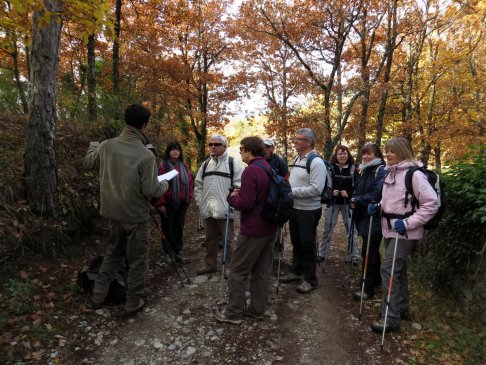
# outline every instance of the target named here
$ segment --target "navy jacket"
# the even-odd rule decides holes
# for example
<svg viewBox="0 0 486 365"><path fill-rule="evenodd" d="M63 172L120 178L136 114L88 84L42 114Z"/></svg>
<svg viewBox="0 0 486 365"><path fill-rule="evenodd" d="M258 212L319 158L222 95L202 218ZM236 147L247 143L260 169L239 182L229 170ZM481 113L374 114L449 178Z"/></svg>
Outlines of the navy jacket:
<svg viewBox="0 0 486 365"><path fill-rule="evenodd" d="M371 202L380 203L382 191L385 175L384 162L382 166L374 166L370 168L366 168L362 171L360 173L355 182L353 197L355 204L354 217L357 230L359 235L364 236L368 236L369 224L369 217L367 213L367 207ZM372 225L372 236L377 235L382 233L380 220L374 217Z"/></svg>

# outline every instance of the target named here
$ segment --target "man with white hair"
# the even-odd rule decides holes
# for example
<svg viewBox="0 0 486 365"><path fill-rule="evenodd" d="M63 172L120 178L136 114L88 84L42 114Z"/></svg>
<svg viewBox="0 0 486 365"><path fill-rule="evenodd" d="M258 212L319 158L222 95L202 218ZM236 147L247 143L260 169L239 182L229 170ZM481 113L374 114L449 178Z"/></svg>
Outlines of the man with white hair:
<svg viewBox="0 0 486 365"><path fill-rule="evenodd" d="M226 222L229 214L228 234L227 243L227 254L225 260L226 268L222 268L225 272L225 276L228 276L233 248L234 230L234 219L233 212L229 210L227 199L228 194L232 189L240 188L241 182L241 176L243 169L241 163L228 155L227 150L227 140L224 136L217 134L213 134L210 139L208 145L210 149L210 157L201 165L196 176L194 194L197 205L204 220L206 233L206 239L205 243L206 249L205 265L196 272L199 275L217 272L217 258L219 246L219 237L226 237Z"/></svg>

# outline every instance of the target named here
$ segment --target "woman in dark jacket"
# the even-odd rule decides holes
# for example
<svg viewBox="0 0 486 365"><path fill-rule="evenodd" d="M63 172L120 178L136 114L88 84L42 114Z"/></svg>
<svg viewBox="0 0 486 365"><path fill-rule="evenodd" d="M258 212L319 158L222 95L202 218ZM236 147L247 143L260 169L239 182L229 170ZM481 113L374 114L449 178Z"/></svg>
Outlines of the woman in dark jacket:
<svg viewBox="0 0 486 365"><path fill-rule="evenodd" d="M358 248L356 233L354 229L354 224L352 224L352 216L349 207L350 199L352 195L356 173L353 157L347 146L342 145L337 145L334 153L331 157L330 163L333 169L333 196L332 205L324 210L324 218L325 220L323 237L318 250L317 262L321 262L326 260L331 243L332 234L340 212L341 213L348 237L348 243L351 247L348 248L348 253L347 262L352 261L354 265L358 265L361 261Z"/></svg>
<svg viewBox="0 0 486 365"><path fill-rule="evenodd" d="M370 217L367 213L367 204L379 202L381 198L382 189L385 175L383 155L378 146L374 143L366 143L362 149L362 162L359 167L360 172L354 187L354 191L351 201L351 207L354 208L354 215L357 232L362 238L362 249L361 253L363 260L363 273L366 262L366 253L369 231ZM380 219L374 219L372 223L369 247L366 275L363 296L364 300L371 299L374 295L374 288L381 285L381 278L380 271L381 259L379 249L382 239L382 233ZM352 294L356 300L361 300L361 291Z"/></svg>
<svg viewBox="0 0 486 365"><path fill-rule="evenodd" d="M162 228L166 238L161 244L165 253L167 262L172 263L174 259L185 264L190 261L183 253L183 233L185 222L185 218L190 199L192 198L194 186L192 177L189 169L183 158L182 146L179 142L175 141L168 144L165 151L165 157L161 162L158 169L158 174L161 175L175 169L180 173L169 181L169 189L163 196L158 199L157 204L158 210L161 217Z"/></svg>

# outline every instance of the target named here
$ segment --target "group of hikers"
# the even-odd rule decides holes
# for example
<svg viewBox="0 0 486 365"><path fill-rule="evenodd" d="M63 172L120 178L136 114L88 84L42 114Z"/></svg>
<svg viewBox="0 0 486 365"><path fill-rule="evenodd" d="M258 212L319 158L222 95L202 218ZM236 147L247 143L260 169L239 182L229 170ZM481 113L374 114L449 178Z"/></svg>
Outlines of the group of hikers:
<svg viewBox="0 0 486 365"><path fill-rule="evenodd" d="M214 316L218 321L237 325L242 323L244 316L263 319L267 300L278 225L262 217L261 207L268 195L273 173L280 175L290 183L293 206L288 224L292 249L291 270L279 280L284 283L297 282L296 291L301 294L310 293L318 287L317 264L328 259L333 230L340 211L348 234L348 261L353 265L361 265L364 289L352 295L360 301L373 298L376 288L381 286L384 294L381 309L381 319L371 324L372 331L385 333L399 328L401 320L409 318L409 299L406 261L424 234L424 225L438 210L437 194L421 171L412 175L413 192L419 204L411 211L405 185L405 174L411 166L423 166L415 158L408 140L399 136L384 143L385 157L376 143L367 143L361 148L362 162L357 167L347 146L337 145L330 161L332 172L332 203L324 209L324 235L316 246L318 224L322 214L321 194L329 180L327 161L315 157L316 136L311 128L302 128L295 131L293 143L297 156L289 171L286 162L274 153L275 141L254 136L242 138L239 149L242 163L227 154L227 138L219 134L211 135L208 144L210 155L200 166L194 180L184 159L180 142L172 142L167 145L164 157L157 170L155 154L147 148L149 141L143 132L149 121L151 111L139 104L131 104L125 111L125 126L119 136L101 143L91 142L84 163L85 168L98 169L100 177L100 214L109 220L110 230L108 245L103 263L94 285L90 302L94 309L102 306L117 270L127 262L129 266L127 300L125 304L125 315L132 316L144 307L144 284L148 268L150 206L156 206L164 235L163 250L168 263L187 263L190 259L184 254L183 236L185 217L190 202L193 197L205 224L205 253L204 264L196 271L199 276L218 272L218 256L221 240L225 241L222 260L221 274L228 279L228 301L226 306L215 309ZM159 180L158 176L175 169L179 174L169 180ZM239 230L235 244L234 214L239 214ZM248 281L250 286L250 304L246 305L245 292ZM362 239L362 249L359 253L356 231ZM381 260L380 246L383 239L385 251Z"/></svg>

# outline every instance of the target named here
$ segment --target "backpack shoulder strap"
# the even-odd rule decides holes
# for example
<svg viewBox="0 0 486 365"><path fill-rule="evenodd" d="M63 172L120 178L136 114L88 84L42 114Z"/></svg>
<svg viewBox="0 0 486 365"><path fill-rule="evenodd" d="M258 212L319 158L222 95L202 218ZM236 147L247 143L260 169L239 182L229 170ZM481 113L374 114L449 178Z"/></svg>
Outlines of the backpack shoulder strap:
<svg viewBox="0 0 486 365"><path fill-rule="evenodd" d="M423 168L418 166L411 166L413 167L409 167L406 173L405 178L405 182L406 192L405 201L404 205L407 206L409 199L409 195L411 198L412 207L414 210L414 206L418 203L413 191L412 179L415 172L415 171L419 170L423 172Z"/></svg>
<svg viewBox="0 0 486 365"><path fill-rule="evenodd" d="M210 160L210 158L209 158L205 160L203 164L202 175L202 179L204 179L206 175L206 169Z"/></svg>
<svg viewBox="0 0 486 365"><path fill-rule="evenodd" d="M228 162L229 164L230 175L231 183L233 186L234 170L234 158L232 156L228 156L229 158Z"/></svg>
<svg viewBox="0 0 486 365"><path fill-rule="evenodd" d="M271 179L273 180L275 173L275 171L274 170L270 168L270 170L265 167L261 162L257 161L256 161L253 163L257 166L258 166L264 170L270 178Z"/></svg>
<svg viewBox="0 0 486 365"><path fill-rule="evenodd" d="M313 159L317 157L322 158L316 153L310 153L308 157L307 156L306 167L307 173L310 174L311 162L312 164Z"/></svg>

